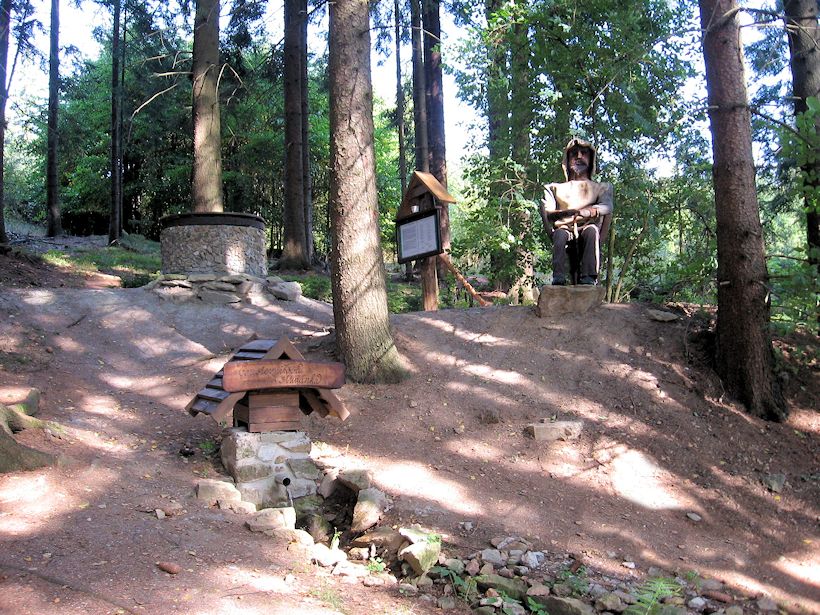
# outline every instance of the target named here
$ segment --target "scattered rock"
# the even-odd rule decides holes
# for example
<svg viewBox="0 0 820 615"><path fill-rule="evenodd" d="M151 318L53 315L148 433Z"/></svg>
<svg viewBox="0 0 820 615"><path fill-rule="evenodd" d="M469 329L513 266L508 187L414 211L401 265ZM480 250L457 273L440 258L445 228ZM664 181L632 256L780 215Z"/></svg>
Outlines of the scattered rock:
<svg viewBox="0 0 820 615"><path fill-rule="evenodd" d="M173 575L177 575L182 571L182 567L175 563L174 562L162 562L157 562L156 565L158 568L167 573Z"/></svg>
<svg viewBox="0 0 820 615"><path fill-rule="evenodd" d="M451 596L442 596L437 603L438 607L443 610L451 610L455 608L456 604L455 599Z"/></svg>
<svg viewBox="0 0 820 615"><path fill-rule="evenodd" d="M785 485L786 481L786 476L783 474L773 474L763 477L763 483L769 491L776 493L781 493Z"/></svg>
<svg viewBox="0 0 820 615"><path fill-rule="evenodd" d="M311 559L324 567L330 567L348 559L348 557L346 553L338 549L332 549L321 543L315 543L311 549Z"/></svg>
<svg viewBox="0 0 820 615"><path fill-rule="evenodd" d="M778 606L774 600L767 596L762 596L755 602L759 610L765 612L774 612L778 611Z"/></svg>
<svg viewBox="0 0 820 615"><path fill-rule="evenodd" d="M596 611L589 605L577 599L564 597L546 596L535 596L531 598L543 607L551 615L595 615Z"/></svg>
<svg viewBox="0 0 820 615"><path fill-rule="evenodd" d="M698 514L694 512L689 512L686 514L687 518L696 523L702 521L702 517Z"/></svg>
<svg viewBox="0 0 820 615"><path fill-rule="evenodd" d="M302 296L302 290L301 285L297 282L286 282L282 281L271 283L269 278L267 289L269 293L278 299L289 301L294 301L298 299Z"/></svg>
<svg viewBox="0 0 820 615"><path fill-rule="evenodd" d="M386 582L384 578L376 576L368 576L363 578L363 585L367 587L372 587L383 586Z"/></svg>
<svg viewBox="0 0 820 615"><path fill-rule="evenodd" d="M203 479L198 481L195 487L195 492L197 499L206 501L210 504L215 504L217 500L234 501L239 501L242 499L240 493L232 482L228 482L214 479Z"/></svg>
<svg viewBox="0 0 820 615"><path fill-rule="evenodd" d="M408 563L412 568L415 573L420 575L425 573L434 565L438 562L438 557L441 550L441 541L428 541L422 542L416 542L400 550L398 555L401 560Z"/></svg>
<svg viewBox="0 0 820 615"><path fill-rule="evenodd" d="M533 585L527 590L526 595L529 596L545 596L550 595L550 591L549 587L541 583L533 583Z"/></svg>
<svg viewBox="0 0 820 615"><path fill-rule="evenodd" d="M678 320L679 316L671 312L652 309L646 311L650 319L659 322L672 322Z"/></svg>
<svg viewBox="0 0 820 615"><path fill-rule="evenodd" d="M566 441L578 439L581 433L583 425L582 421L554 421L552 422L536 423L528 425L525 429L525 434L539 441L549 441L566 440Z"/></svg>
<svg viewBox="0 0 820 615"><path fill-rule="evenodd" d="M484 549L481 553L481 558L483 562L491 564L495 566L503 566L506 564L506 560L498 549Z"/></svg>
<svg viewBox="0 0 820 615"><path fill-rule="evenodd" d="M715 590L707 589L702 591L703 596L719 602L726 603L730 603L733 601L733 597L727 593Z"/></svg>
<svg viewBox="0 0 820 615"><path fill-rule="evenodd" d="M468 563L465 568L465 572L470 576L475 576L479 574L480 568L480 562L476 559L471 559Z"/></svg>
<svg viewBox="0 0 820 615"><path fill-rule="evenodd" d="M627 607L618 595L611 593L607 593L595 600L595 608L600 611L607 611L617 613L622 613Z"/></svg>
<svg viewBox="0 0 820 615"><path fill-rule="evenodd" d="M416 586L410 583L404 582L399 584L398 590L401 594L409 596L415 596L418 594L418 590Z"/></svg>
<svg viewBox="0 0 820 615"><path fill-rule="evenodd" d="M745 615L742 607L735 605L725 608L725 615Z"/></svg>
<svg viewBox="0 0 820 615"><path fill-rule="evenodd" d="M256 532L263 532L269 530L289 529L294 531L296 520L296 513L294 508L290 507L282 507L280 508L267 508L259 511L253 515L253 517L246 522L246 527L250 530Z"/></svg>
<svg viewBox="0 0 820 615"><path fill-rule="evenodd" d="M306 547L311 547L314 545L314 541L311 535L306 531L299 529L274 529L263 532L266 535L286 540L289 543L297 544Z"/></svg>
<svg viewBox="0 0 820 615"><path fill-rule="evenodd" d="M538 551L528 551L522 556L521 560L521 564L531 569L538 569L542 565L545 560L545 553Z"/></svg>
<svg viewBox="0 0 820 615"><path fill-rule="evenodd" d="M475 578L477 585L484 590L491 588L516 600L521 601L525 599L528 588L526 583L519 579L508 579L496 574L480 575Z"/></svg>
<svg viewBox="0 0 820 615"><path fill-rule="evenodd" d="M365 531L376 525L389 504L389 500L385 494L377 489L373 488L368 488L359 492L358 499L353 512L353 520L351 526L351 531L355 533L360 533Z"/></svg>
<svg viewBox="0 0 820 615"><path fill-rule="evenodd" d="M396 556L405 539L398 531L391 528L381 526L374 529L367 533L352 540L350 544L355 547L369 548L372 544L380 551L388 553L392 556Z"/></svg>
<svg viewBox="0 0 820 615"><path fill-rule="evenodd" d="M689 608L696 611L701 611L705 607L707 603L705 599L699 596L697 596L688 601L687 606Z"/></svg>

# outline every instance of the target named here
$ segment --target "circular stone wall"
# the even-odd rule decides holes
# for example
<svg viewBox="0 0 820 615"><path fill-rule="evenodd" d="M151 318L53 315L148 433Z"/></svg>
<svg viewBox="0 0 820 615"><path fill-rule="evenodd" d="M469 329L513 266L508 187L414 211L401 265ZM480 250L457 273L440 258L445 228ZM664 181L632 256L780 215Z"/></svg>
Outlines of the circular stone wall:
<svg viewBox="0 0 820 615"><path fill-rule="evenodd" d="M246 274L262 277L267 275L265 223L261 217L252 214L232 213L188 213L168 216L162 219L163 228L160 239L163 273L213 273Z"/></svg>

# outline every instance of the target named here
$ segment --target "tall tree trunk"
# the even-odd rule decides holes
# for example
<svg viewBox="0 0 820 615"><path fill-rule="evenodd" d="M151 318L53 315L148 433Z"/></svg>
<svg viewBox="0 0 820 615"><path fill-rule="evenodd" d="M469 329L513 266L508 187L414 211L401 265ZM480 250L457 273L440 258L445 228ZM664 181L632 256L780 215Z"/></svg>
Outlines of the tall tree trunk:
<svg viewBox="0 0 820 615"><path fill-rule="evenodd" d="M60 206L58 174L58 118L59 96L59 0L51 0L50 37L48 117L47 124L47 168L46 172L47 228L47 236L52 237L63 234Z"/></svg>
<svg viewBox="0 0 820 615"><path fill-rule="evenodd" d="M329 43L330 121L330 202L332 237L331 257L333 304L339 356L346 365L348 377L356 381L397 381L404 376L403 360L394 343L390 329L385 278L378 224L378 208L376 188L368 0L338 0L330 5Z"/></svg>
<svg viewBox="0 0 820 615"><path fill-rule="evenodd" d="M121 0L113 0L112 54L111 99L111 149L110 153L111 163L111 195L108 242L112 243L120 239L122 204L121 183L122 163L120 123L121 87L120 78L120 28Z"/></svg>
<svg viewBox="0 0 820 615"><path fill-rule="evenodd" d="M531 51L527 24L516 23L512 26L510 58L511 94L510 118L512 141L512 160L525 171L521 180L527 185L531 159L530 134L533 122L532 72L530 65ZM532 251L525 249L520 242L516 250L516 263L519 274L519 278L512 289L514 304L520 296L524 301L533 300L534 258ZM520 241L533 233L531 218L528 213L517 206L514 210L516 217L515 221L516 231Z"/></svg>
<svg viewBox="0 0 820 615"><path fill-rule="evenodd" d="M488 125L487 143L490 162L495 162L506 159L510 154L509 145L508 123L504 119L509 107L509 91L507 75L506 45L498 40L486 40L488 56L486 78L486 109ZM495 12L502 6L501 0L485 0L485 19L489 25L493 20ZM496 198L500 197L501 190L496 189L493 193Z"/></svg>
<svg viewBox="0 0 820 615"><path fill-rule="evenodd" d="M447 176L443 86L443 78L441 60L440 0L424 0L424 11L423 18L425 34L424 41L425 79L428 116L428 131L430 166L430 171L446 189ZM451 243L450 234L449 209L446 205L441 208L441 236L443 249L449 249Z"/></svg>
<svg viewBox="0 0 820 615"><path fill-rule="evenodd" d="M423 50L423 35L421 13L421 0L410 0L411 11L413 87L414 123L415 149L415 166L417 170L429 172L429 150L426 96L426 85Z"/></svg>
<svg viewBox="0 0 820 615"><path fill-rule="evenodd" d="M123 9L122 24L122 28L120 52L120 75L118 127L120 164L120 172L117 178L119 186L119 209L120 235L122 234L126 220L131 221L134 215L133 202L129 208L129 214L127 218L125 215L125 197L123 189L124 184L125 164L125 153L124 146L125 142L124 121L124 94L126 67L126 44L127 22L127 5Z"/></svg>
<svg viewBox="0 0 820 615"><path fill-rule="evenodd" d="M808 111L807 97L820 97L820 29L818 25L818 7L817 0L785 0L784 5L788 38L789 42L795 117ZM820 154L817 150L818 136L820 132L820 113L814 116L814 133L812 141L815 145L814 150L802 168L805 185L810 188L805 197L808 253L810 261L820 273L820 203L815 195L820 184Z"/></svg>
<svg viewBox="0 0 820 615"><path fill-rule="evenodd" d="M394 20L395 42L396 76L396 124L398 136L399 154L399 170L401 189L401 194L404 195L407 185L407 168L405 134L405 99L402 75L401 56L401 21L400 0L394 0Z"/></svg>
<svg viewBox="0 0 820 615"><path fill-rule="evenodd" d="M396 72L396 126L398 135L399 155L399 171L402 196L407 191L407 163L406 140L405 111L405 95L402 75L401 56L401 17L400 0L394 0L394 25ZM412 261L407 261L405 265L405 281L410 282L413 276L413 268Z"/></svg>
<svg viewBox="0 0 820 615"><path fill-rule="evenodd" d="M284 89L285 111L285 197L283 217L284 229L284 245L279 268L306 269L309 265L306 248L305 217L305 205L302 110L301 61L300 34L301 30L300 17L301 0L285 0L284 7Z"/></svg>
<svg viewBox="0 0 820 615"><path fill-rule="evenodd" d="M312 192L313 188L311 170L309 119L309 87L308 64L308 9L307 0L301 0L300 11L300 61L301 73L300 77L301 95L302 154L303 162L303 187L304 195L303 200L305 212L305 248L308 264L313 261L314 253L314 214Z"/></svg>
<svg viewBox="0 0 820 615"><path fill-rule="evenodd" d="M223 212L221 142L221 123L218 93L219 61L219 22L220 0L197 0L194 29L193 62L193 113L194 147L192 178L193 212Z"/></svg>
<svg viewBox="0 0 820 615"><path fill-rule="evenodd" d="M7 73L11 20L12 0L3 0L0 4L0 244L7 243L8 239L6 232L4 211L5 207L4 194L4 158L5 142L6 110L9 87L9 81Z"/></svg>
<svg viewBox="0 0 820 615"><path fill-rule="evenodd" d="M745 82L736 0L699 0L713 153L713 176L716 207L718 262L718 300L716 366L728 392L740 400L752 415L778 421L786 416L783 401L773 374L773 353L769 328L770 309L767 271L755 183L755 171L752 152L750 115Z"/></svg>

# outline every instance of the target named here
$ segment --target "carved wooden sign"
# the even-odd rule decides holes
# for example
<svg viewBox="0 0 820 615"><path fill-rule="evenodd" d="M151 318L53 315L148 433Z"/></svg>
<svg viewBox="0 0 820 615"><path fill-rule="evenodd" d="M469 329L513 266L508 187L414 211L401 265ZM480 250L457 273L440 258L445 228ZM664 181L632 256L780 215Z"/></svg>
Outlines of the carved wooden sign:
<svg viewBox="0 0 820 615"><path fill-rule="evenodd" d="M337 362L317 362L294 360L257 360L255 361L236 361L227 363L224 367L223 384L224 391L235 392L254 390L288 388L302 388L333 389L342 387L345 382L345 365Z"/></svg>

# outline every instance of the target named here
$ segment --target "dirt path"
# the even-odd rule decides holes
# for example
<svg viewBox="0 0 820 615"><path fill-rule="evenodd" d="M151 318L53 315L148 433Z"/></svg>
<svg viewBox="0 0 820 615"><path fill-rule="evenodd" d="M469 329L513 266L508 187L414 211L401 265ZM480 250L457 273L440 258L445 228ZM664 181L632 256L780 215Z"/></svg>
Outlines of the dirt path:
<svg viewBox="0 0 820 615"><path fill-rule="evenodd" d="M395 316L398 344L412 365L413 377L398 386L346 385L339 394L356 414L344 423L310 417L305 423L318 455L343 467L366 467L395 503L384 524L416 521L441 533L451 552L460 556L485 547L493 536L520 534L550 552L571 554L604 575L641 578L651 567L725 580L736 592L770 595L792 610L820 611L820 421L816 410L817 371L792 374L793 414L788 424L767 424L749 417L721 397L719 383L685 342L688 320L665 324L651 321L641 305L599 307L593 318L539 319L522 306ZM192 486L199 477L216 477L220 467L199 446L219 438L219 427L203 417L191 418L183 406L240 344L252 336L275 339L287 334L307 357L325 358L332 345L330 306L307 300L237 308L173 304L141 289L4 288L0 294L0 401L10 401L33 385L43 390L42 414L67 426L62 438L34 432L19 435L25 443L72 458L66 467L0 477L0 612L17 613L289 613L433 613L439 609L388 589L349 585L307 562L297 548L245 531L243 515L204 507L192 498ZM582 435L576 440L546 444L524 436L526 424L551 417L583 421ZM779 495L766 489L764 479L783 473L787 484ZM184 570L174 577L156 568L157 561L177 562ZM175 509L180 513L158 520L155 508ZM177 454L185 444L198 451L190 460Z"/></svg>

